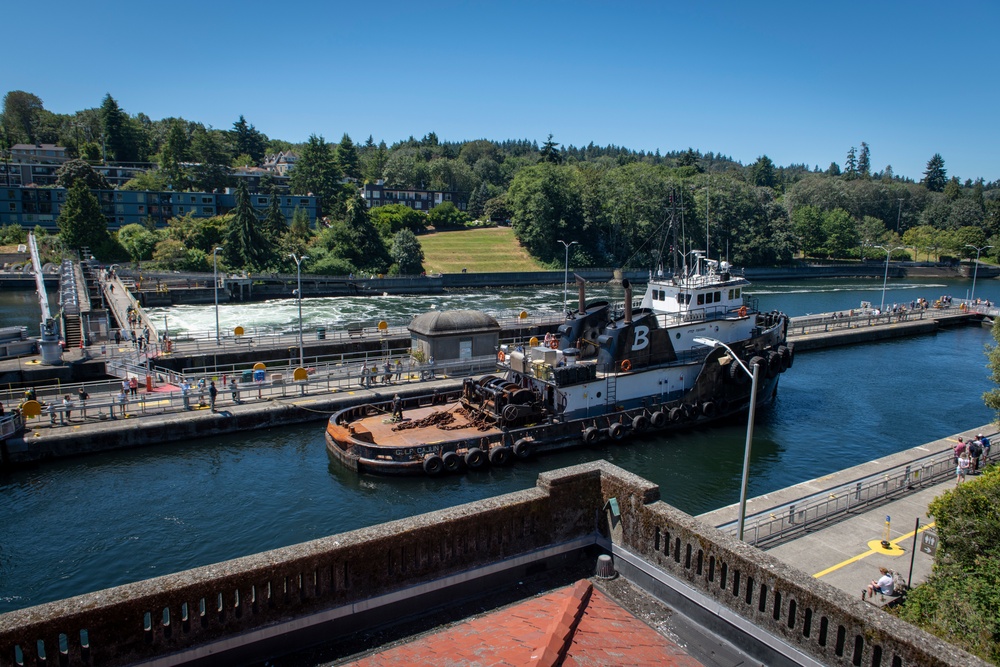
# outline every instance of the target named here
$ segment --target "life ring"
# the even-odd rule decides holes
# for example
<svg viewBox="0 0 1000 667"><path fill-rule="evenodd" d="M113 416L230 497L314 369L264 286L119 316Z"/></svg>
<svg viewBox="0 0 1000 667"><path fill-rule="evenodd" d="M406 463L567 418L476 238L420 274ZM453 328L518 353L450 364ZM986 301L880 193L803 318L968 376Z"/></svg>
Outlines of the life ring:
<svg viewBox="0 0 1000 667"><path fill-rule="evenodd" d="M551 349L557 349L558 347L558 339L553 338L550 343L549 345Z"/></svg>
<svg viewBox="0 0 1000 667"><path fill-rule="evenodd" d="M625 359L621 362L620 367L623 372L627 372L631 370L632 366L630 360Z"/></svg>
<svg viewBox="0 0 1000 667"><path fill-rule="evenodd" d="M746 306L741 306L738 311L738 316L741 317L746 317L747 313L747 309Z"/></svg>
<svg viewBox="0 0 1000 667"><path fill-rule="evenodd" d="M497 358L498 362L503 363L505 360L505 354L502 350L497 352Z"/></svg>

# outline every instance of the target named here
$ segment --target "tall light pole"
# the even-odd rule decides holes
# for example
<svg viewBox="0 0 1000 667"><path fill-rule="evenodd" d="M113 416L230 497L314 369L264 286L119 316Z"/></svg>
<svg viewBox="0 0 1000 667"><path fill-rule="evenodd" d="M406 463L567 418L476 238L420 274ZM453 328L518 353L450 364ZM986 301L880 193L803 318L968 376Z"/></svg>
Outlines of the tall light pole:
<svg viewBox="0 0 1000 667"><path fill-rule="evenodd" d="M744 535L749 467L752 443L760 364L754 364L752 372L730 347L717 339L697 337L692 340L697 344L709 347L722 347L728 351L734 363L738 364L740 368L751 377L751 386L746 437L742 475L739 509L738 526L737 530L739 541L743 540Z"/></svg>
<svg viewBox="0 0 1000 667"><path fill-rule="evenodd" d="M298 299L298 313L299 337L300 367L304 367L303 332L302 323L302 300L301 277L301 263L309 257L305 255L299 257L292 253L289 255L295 262L297 266L297 281L298 287L296 291Z"/></svg>
<svg viewBox="0 0 1000 667"><path fill-rule="evenodd" d="M982 247L978 247L967 243L965 247L974 248L977 252L975 269L974 270L974 277L972 289L972 293L970 297L970 301L974 300L975 287L978 270L979 259L982 251L994 247L991 245L987 245Z"/></svg>
<svg viewBox="0 0 1000 667"><path fill-rule="evenodd" d="M570 247L579 243L574 241L568 243L562 240L556 240L560 243L564 245L565 251L564 278L564 312L568 312L568 252Z"/></svg>
<svg viewBox="0 0 1000 667"><path fill-rule="evenodd" d="M882 295L882 299L879 313L884 312L885 300L885 296L889 263L891 253L897 250L904 249L902 246L894 247L889 246L875 245L873 247L885 250L887 253L883 286Z"/></svg>
<svg viewBox="0 0 1000 667"><path fill-rule="evenodd" d="M215 314L216 334L216 339L217 345L221 345L220 335L219 316L218 291L217 262L217 253L224 249L221 247L216 247L213 251L213 267L214 289Z"/></svg>

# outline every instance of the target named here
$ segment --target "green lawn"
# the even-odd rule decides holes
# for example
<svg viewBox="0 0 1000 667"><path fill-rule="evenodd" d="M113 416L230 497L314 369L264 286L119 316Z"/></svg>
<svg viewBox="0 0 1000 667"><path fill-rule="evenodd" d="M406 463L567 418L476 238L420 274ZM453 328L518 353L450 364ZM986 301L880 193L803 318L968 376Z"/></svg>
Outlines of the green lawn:
<svg viewBox="0 0 1000 667"><path fill-rule="evenodd" d="M436 232L417 236L425 255L424 266L428 274L437 273L460 273L464 267L470 272L513 272L546 270L544 266L529 256L517 241L510 227L489 228Z"/></svg>

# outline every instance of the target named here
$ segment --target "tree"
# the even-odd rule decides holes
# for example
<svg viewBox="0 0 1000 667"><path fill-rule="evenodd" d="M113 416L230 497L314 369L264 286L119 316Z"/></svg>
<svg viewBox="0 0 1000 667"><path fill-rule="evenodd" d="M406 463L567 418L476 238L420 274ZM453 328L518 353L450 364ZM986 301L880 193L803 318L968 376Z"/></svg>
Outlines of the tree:
<svg viewBox="0 0 1000 667"><path fill-rule="evenodd" d="M335 163L331 147L322 136L310 135L307 143L300 152L294 168L290 174L289 185L293 194L307 195L311 193L319 198L321 207L325 214L331 210L337 197L340 173Z"/></svg>
<svg viewBox="0 0 1000 667"><path fill-rule="evenodd" d="M856 148L852 147L848 150L845 166L845 177L848 179L853 179L857 177L857 169Z"/></svg>
<svg viewBox="0 0 1000 667"><path fill-rule="evenodd" d="M276 189L272 188L268 206L263 222L262 231L271 244L277 245L288 229L285 217L280 208L280 198L277 193Z"/></svg>
<svg viewBox="0 0 1000 667"><path fill-rule="evenodd" d="M77 180L68 191L58 219L58 224L61 238L68 247L76 249L88 247L95 252L107 247L108 238L107 222L98 200L91 192L83 180Z"/></svg>
<svg viewBox="0 0 1000 667"><path fill-rule="evenodd" d="M427 224L438 229L463 226L469 219L468 215L458 209L452 202L447 201L434 207L427 215Z"/></svg>
<svg viewBox="0 0 1000 667"><path fill-rule="evenodd" d="M540 153L542 162L547 162L555 164L561 164L563 160L563 157L557 145L553 140L553 135L550 133L542 147Z"/></svg>
<svg viewBox="0 0 1000 667"><path fill-rule="evenodd" d="M108 190L112 189L105 177L93 169L89 163L79 159L74 159L63 163L56 171L57 178L56 183L59 187L70 189L78 181L83 181L88 189L99 189Z"/></svg>
<svg viewBox="0 0 1000 667"><path fill-rule="evenodd" d="M242 114L233 125L232 135L236 154L245 154L251 157L251 165L257 165L265 156L267 140L253 125L249 125Z"/></svg>
<svg viewBox="0 0 1000 667"><path fill-rule="evenodd" d="M814 206L801 206L794 211L792 215L793 228L799 240L800 246L804 254L808 256L814 256L824 247L825 235L823 228L823 216L821 210Z"/></svg>
<svg viewBox="0 0 1000 667"><path fill-rule="evenodd" d="M928 162L923 181L927 189L933 192L939 192L943 191L947 182L945 164L941 155L936 153Z"/></svg>
<svg viewBox="0 0 1000 667"><path fill-rule="evenodd" d="M225 233L224 246L224 254L227 264L233 267L242 267L254 272L262 271L270 261L269 241L261 231L258 218L250 203L250 198L245 181L240 180L236 193L236 204Z"/></svg>
<svg viewBox="0 0 1000 667"><path fill-rule="evenodd" d="M200 126L196 126L191 136L191 152L193 157L198 164L191 170L192 187L204 192L213 192L227 187L231 181L228 165L229 155L223 140L223 132L216 130L207 130Z"/></svg>
<svg viewBox="0 0 1000 667"><path fill-rule="evenodd" d="M117 101L108 93L103 100L100 111L105 145L109 157L119 162L132 162L139 161L140 157L136 137L128 116L118 105Z"/></svg>
<svg viewBox="0 0 1000 667"><path fill-rule="evenodd" d="M358 193L347 204L347 219L333 223L330 228L321 233L320 240L321 244L333 258L338 258L346 263L334 264L339 267L348 266L360 271L382 274L386 273L391 263L387 249L378 232L368 218L366 203Z"/></svg>
<svg viewBox="0 0 1000 667"><path fill-rule="evenodd" d="M189 182L182 164L187 158L188 146L188 139L183 123L177 119L170 119L166 140L161 148L158 162L160 170L163 174L170 188L178 191L187 191Z"/></svg>
<svg viewBox="0 0 1000 667"><path fill-rule="evenodd" d="M369 218L384 239L391 239L401 230L408 229L415 234L424 230L428 217L402 204L390 204L384 206L374 207L368 213Z"/></svg>
<svg viewBox="0 0 1000 667"><path fill-rule="evenodd" d="M408 229L402 229L393 236L389 254L395 264L389 272L404 275L417 275L423 271L422 263L424 259L424 254L419 242L413 232Z"/></svg>
<svg viewBox="0 0 1000 667"><path fill-rule="evenodd" d="M381 141L378 146L366 151L361 159L362 165L362 175L364 179L369 182L373 182L384 178L384 171L389 158L389 152L384 141Z"/></svg>
<svg viewBox="0 0 1000 667"><path fill-rule="evenodd" d="M775 171L774 164L768 156L762 154L750 168L750 179L753 184L759 187L775 187Z"/></svg>
<svg viewBox="0 0 1000 667"><path fill-rule="evenodd" d="M871 167L869 147L866 142L861 142L861 147L860 154L858 158L857 169L861 178L868 179L871 175Z"/></svg>
<svg viewBox="0 0 1000 667"><path fill-rule="evenodd" d="M835 162L831 162L827 170L827 174L830 176L837 176L841 175L841 169L839 165Z"/></svg>
<svg viewBox="0 0 1000 667"><path fill-rule="evenodd" d="M163 234L150 231L141 225L133 223L124 226L117 231L118 243L127 251L131 259L138 265L140 261L151 258L158 242L162 240Z"/></svg>
<svg viewBox="0 0 1000 667"><path fill-rule="evenodd" d="M357 179L361 177L360 159L356 148L348 134L345 133L335 150L335 161L340 171L346 176Z"/></svg>
<svg viewBox="0 0 1000 667"><path fill-rule="evenodd" d="M537 165L520 170L514 178L507 194L507 202L515 235L531 254L547 262L553 262L562 257L562 246L556 249L558 239L569 239L584 238L583 231L585 226L581 182L576 172L571 168L547 162L542 162Z"/></svg>
<svg viewBox="0 0 1000 667"><path fill-rule="evenodd" d="M853 220L847 211L839 208L830 211L826 211L823 216L823 231L826 238L826 248L828 253L835 257L844 257L850 249L857 245L856 229Z"/></svg>
<svg viewBox="0 0 1000 667"><path fill-rule="evenodd" d="M11 145L21 142L32 143L36 142L36 134L40 114L44 110L42 100L34 94L18 90L5 93L3 101L2 124L6 138Z"/></svg>

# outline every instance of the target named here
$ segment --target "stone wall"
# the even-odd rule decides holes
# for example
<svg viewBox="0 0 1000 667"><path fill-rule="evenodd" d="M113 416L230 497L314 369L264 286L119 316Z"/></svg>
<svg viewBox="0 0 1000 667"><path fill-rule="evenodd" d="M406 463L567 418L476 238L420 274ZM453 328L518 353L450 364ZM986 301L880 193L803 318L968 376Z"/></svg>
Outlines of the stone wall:
<svg viewBox="0 0 1000 667"><path fill-rule="evenodd" d="M218 656L216 643L231 637L244 646L274 628L300 629L317 616L338 620L325 637L330 641L352 624L347 621L373 607L383 595L381 604L401 604L436 582L468 583L473 571L487 569L557 545L573 543L578 550L605 537L690 589L712 603L702 605L703 612L732 625L727 616L738 616L822 664L900 667L905 665L974 667L987 664L876 608L812 578L660 501L658 486L602 461L541 474L536 488L192 570L0 615L0 664L123 665L170 655L179 663L198 649L201 657ZM608 500L616 499L617 516ZM445 598L449 589L437 588Z"/></svg>

